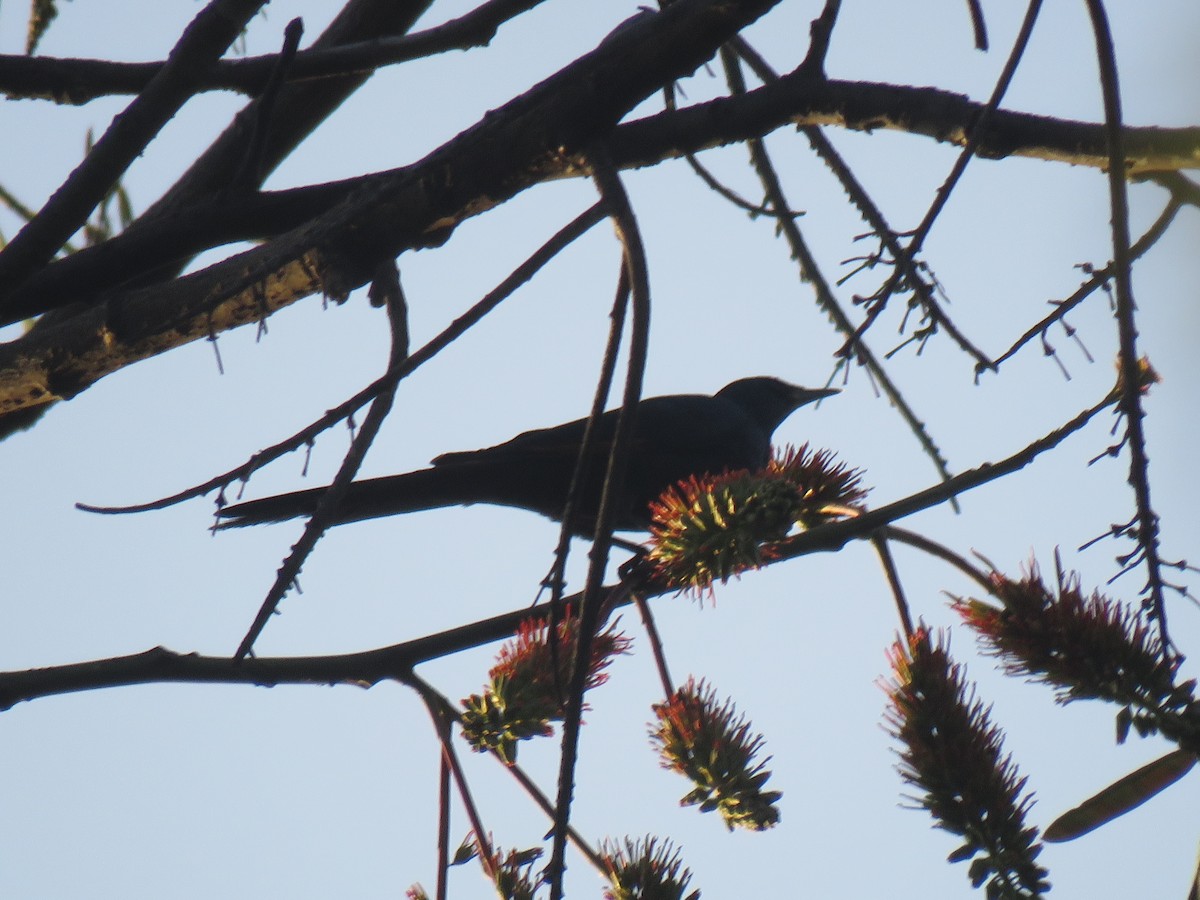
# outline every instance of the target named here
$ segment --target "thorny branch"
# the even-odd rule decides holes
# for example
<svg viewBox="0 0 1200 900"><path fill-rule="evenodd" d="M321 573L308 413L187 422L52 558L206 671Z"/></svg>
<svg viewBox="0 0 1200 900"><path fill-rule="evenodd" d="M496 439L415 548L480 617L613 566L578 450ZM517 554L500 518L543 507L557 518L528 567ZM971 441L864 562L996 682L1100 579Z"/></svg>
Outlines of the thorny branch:
<svg viewBox="0 0 1200 900"><path fill-rule="evenodd" d="M275 580L235 654L239 660L250 654L254 644L289 589L295 584L303 565L328 527L338 507L393 405L397 384L393 383L380 391L373 401L362 425L355 436L332 483L320 499L315 510L305 523L303 532L278 570ZM389 372L398 369L409 356L408 315L407 306L393 262L384 262L383 266L392 268L392 272L384 271L378 276L377 283L388 284L393 278L395 283L379 290L385 294L391 334Z"/></svg>
<svg viewBox="0 0 1200 900"><path fill-rule="evenodd" d="M495 288L429 342L405 358L393 362L383 376L297 433L257 453L245 462L202 483L161 499L136 505L107 507L79 504L79 508L91 512L106 514L136 513L160 509L222 489L236 481L246 482L252 474L283 455L309 445L325 430L346 419L428 361L476 324L527 281L569 244L604 218L603 206L597 203L563 227Z"/></svg>
<svg viewBox="0 0 1200 900"><path fill-rule="evenodd" d="M267 686L289 684L371 686L386 679L401 679L416 665L509 637L524 620L549 617L550 603L532 606L524 605L513 611L392 646L343 655L236 659L176 653L160 647L130 656L35 669L0 673L0 711L20 703L52 695L146 683L217 683ZM953 496L1018 471L1089 423L1097 414L1118 402L1111 394L1060 427L996 463L986 463L909 496L844 520L825 524L787 539L778 546L770 565L816 552L835 552L852 540L867 538L896 521L944 502ZM633 586L621 583L605 589L605 609L611 611L632 603ZM635 588L646 599L675 592L673 588L639 582ZM889 529L888 537L921 547L901 529ZM582 601L582 593L563 599L574 607ZM964 571L978 580L968 565Z"/></svg>
<svg viewBox="0 0 1200 900"><path fill-rule="evenodd" d="M1054 323L1064 320L1065 316L1096 291L1111 282L1116 270L1115 262L1110 262L1100 269L1088 268L1090 277L1066 299L1053 301L1053 311L1028 329L1006 350L994 359L997 368L1032 340L1040 335L1044 335ZM1157 243L1166 232L1182 207L1181 201L1173 195L1163 210L1146 232L1131 246L1129 254L1130 262L1138 259Z"/></svg>
<svg viewBox="0 0 1200 900"><path fill-rule="evenodd" d="M969 131L965 144L949 174L938 190L933 202L906 245L902 247L896 235L886 224L870 202L865 206L858 198L860 194L865 198L865 191L854 191L852 195L892 255L894 271L881 288L869 298L870 310L856 337L866 329L898 289L905 287L914 291L931 320L933 328L942 327L963 350L976 360L977 373L995 368L995 362L989 358L962 334L941 308L933 294L933 289L916 265L915 260L937 217L944 208L986 132L1025 52L1041 7L1041 0L1031 0L1018 36L990 97Z"/></svg>
<svg viewBox="0 0 1200 900"><path fill-rule="evenodd" d="M1108 178L1110 194L1116 312L1120 345L1118 363L1121 376L1119 409L1124 420L1130 457L1129 482L1135 492L1138 526L1127 533L1135 539L1146 568L1145 597L1159 625L1164 656L1169 657L1175 652L1169 637L1159 547L1159 520L1151 505L1147 454L1141 400L1143 391L1132 288L1128 201L1126 189L1126 165L1120 96L1114 46L1102 0L1086 0L1095 35L1105 114L1105 128L1109 154Z"/></svg>
<svg viewBox="0 0 1200 900"><path fill-rule="evenodd" d="M768 205L779 215L778 226L800 266L802 277L813 285L817 303L840 333L851 336L856 330L849 316L839 303L793 217L780 214L790 208L778 175L761 140L752 138L747 143L751 153L751 160L764 187ZM853 355L867 371L871 379L885 394L915 435L943 479L951 478L949 466L922 422L864 340L854 342ZM745 89L736 58L757 57L749 46L739 40L737 57L727 50L721 53L731 91L735 96ZM760 59L757 74L770 84L776 74ZM815 127L809 137L824 142L824 138Z"/></svg>
<svg viewBox="0 0 1200 900"><path fill-rule="evenodd" d="M567 834L574 783L583 700L591 652L591 641L602 623L604 599L603 581L611 545L614 521L613 500L620 495L630 454L633 423L641 393L648 351L650 316L650 290L647 259L638 224L622 184L605 148L599 145L588 152L597 187L623 248L624 265L630 286L630 346L622 403L615 427L600 503L580 610L573 664L564 718L552 850L548 868L551 900L562 898Z"/></svg>

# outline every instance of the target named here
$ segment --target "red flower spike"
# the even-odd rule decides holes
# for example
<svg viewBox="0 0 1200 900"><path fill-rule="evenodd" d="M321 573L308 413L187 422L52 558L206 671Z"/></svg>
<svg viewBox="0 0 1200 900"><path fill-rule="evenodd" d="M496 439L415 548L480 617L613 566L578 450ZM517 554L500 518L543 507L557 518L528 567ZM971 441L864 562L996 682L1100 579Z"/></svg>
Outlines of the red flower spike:
<svg viewBox="0 0 1200 900"><path fill-rule="evenodd" d="M860 473L835 462L829 451L810 451L806 445L797 449L788 448L759 472L738 471L693 476L668 489L651 506L652 520L649 558L656 566L658 577L675 588L702 593L744 571L762 566L777 555L770 543L782 541L794 527L808 528L831 518L853 512L866 493L860 485Z"/></svg>
<svg viewBox="0 0 1200 900"><path fill-rule="evenodd" d="M666 701L653 707L657 722L652 726L651 739L658 746L663 767L684 774L696 787L681 799L681 805L699 805L701 812L719 811L728 829L740 827L752 830L764 830L778 823L780 815L775 805L781 796L780 792L762 790L771 773L765 767L767 760L757 763L753 760L765 744L762 735L751 735L750 724L737 714L731 701L719 706L714 689L691 679Z"/></svg>
<svg viewBox="0 0 1200 900"><path fill-rule="evenodd" d="M692 876L690 871L682 865L678 850L673 848L669 840L658 846L656 837L634 840L627 838L621 844L606 841L599 850L609 882L604 894L605 900L699 900L699 890L684 895Z"/></svg>
<svg viewBox="0 0 1200 900"><path fill-rule="evenodd" d="M502 647L495 666L490 670L491 683L482 694L475 694L463 700L464 710L461 721L464 736L477 752L493 750L508 764L515 762L518 742L537 736L548 736L554 732L550 722L562 720L564 713L562 690L569 681L572 652L575 642L576 619L568 608L558 625L555 646L551 645L548 619L533 619L523 622L513 640ZM591 690L607 681L606 669L616 655L628 653L632 641L615 630L615 624L594 637L591 644L591 658L584 689Z"/></svg>
<svg viewBox="0 0 1200 900"><path fill-rule="evenodd" d="M1002 733L989 721L989 711L965 682L961 668L951 660L944 639L933 645L926 630L921 629L905 643L898 641L887 654L894 673L886 687L891 705L884 715L889 731L902 745L899 768L902 779L922 792L915 802L930 813L941 828L963 838L965 842L948 856L952 862L971 860L969 876L975 888L986 883L988 897L1037 898L1048 892L1047 871L1035 862L1041 850L1036 828L1025 826L1025 816L1032 802L1013 761L1002 753Z"/></svg>
<svg viewBox="0 0 1200 900"><path fill-rule="evenodd" d="M1001 605L974 599L956 598L952 607L978 635L984 653L997 657L1006 674L1031 678L1055 687L1061 704L1082 699L1100 699L1119 704L1118 736L1122 741L1131 726L1143 735L1157 731L1200 749L1200 724L1190 712L1194 702L1194 682L1175 683L1179 660L1164 654L1160 638L1140 608L1130 607L1096 592L1085 597L1077 574L1060 574L1054 591L1046 586L1035 563L1026 576L1014 580L993 572L994 591Z"/></svg>

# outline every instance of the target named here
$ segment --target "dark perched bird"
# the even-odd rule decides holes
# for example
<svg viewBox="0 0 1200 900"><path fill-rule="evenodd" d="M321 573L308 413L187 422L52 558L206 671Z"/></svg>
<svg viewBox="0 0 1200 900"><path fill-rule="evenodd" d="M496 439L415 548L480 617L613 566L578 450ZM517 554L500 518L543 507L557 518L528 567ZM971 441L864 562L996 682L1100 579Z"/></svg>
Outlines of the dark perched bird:
<svg viewBox="0 0 1200 900"><path fill-rule="evenodd" d="M647 530L650 524L649 504L666 489L687 476L764 467L770 458L772 433L798 407L838 392L830 389L807 390L767 376L734 381L713 395L673 395L643 399L637 407L624 486L615 508L615 529L623 531ZM484 503L525 508L560 522L587 421L582 419L554 427L526 432L502 444L474 451L447 453L434 458L432 467L408 473L353 482L334 516L333 525L445 506ZM583 465L572 523L577 534L590 537L594 531L608 457L618 415L616 409L603 414L596 423L592 449ZM312 513L326 488L316 488L230 505L220 510L218 529L279 521Z"/></svg>

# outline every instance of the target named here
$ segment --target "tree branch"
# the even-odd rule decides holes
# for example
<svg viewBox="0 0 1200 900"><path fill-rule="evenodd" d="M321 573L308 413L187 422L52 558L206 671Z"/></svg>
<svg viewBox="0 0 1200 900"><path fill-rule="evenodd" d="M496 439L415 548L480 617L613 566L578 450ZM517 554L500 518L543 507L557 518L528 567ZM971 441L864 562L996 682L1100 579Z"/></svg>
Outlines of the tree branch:
<svg viewBox="0 0 1200 900"><path fill-rule="evenodd" d="M195 92L195 78L225 51L266 0L212 0L191 22L171 52L169 59L141 93L115 118L87 156L33 218L0 251L0 283L11 289L47 263L81 226L129 166Z"/></svg>
<svg viewBox="0 0 1200 900"><path fill-rule="evenodd" d="M384 66L397 64L454 50L466 50L489 45L502 25L546 0L490 0L475 9L440 25L407 35L369 39L368 35L351 44L315 46L297 54L286 79L290 83L348 75L365 76ZM0 54L0 91L12 99L49 99L58 103L83 104L104 96L140 93L165 65L164 61L132 63L105 60ZM256 96L267 85L278 54L266 54L261 56L221 60L207 70L197 73L196 93L226 89Z"/></svg>
<svg viewBox="0 0 1200 900"><path fill-rule="evenodd" d="M620 126L613 135L612 158L623 168L638 167L763 135L778 127L832 125L859 131L886 129L924 136L961 147L969 141L971 127L986 106L963 95L935 88L819 79L797 70L740 97L724 97L679 110L648 116ZM1108 162L1103 125L999 109L992 114L987 128L978 137L976 155L987 160L1018 156L1106 169ZM1200 128L1125 127L1123 131L1129 175L1200 167Z"/></svg>
<svg viewBox="0 0 1200 900"><path fill-rule="evenodd" d="M551 900L562 898L567 837L573 793L584 694L590 666L592 641L603 621L605 590L603 582L613 538L616 499L621 493L632 450L633 426L641 394L648 351L650 316L650 288L645 248L629 199L605 148L599 146L589 149L596 184L623 248L624 278L628 278L631 332L629 355L621 407L617 417L601 495L573 651L573 663L565 704L551 857L548 866Z"/></svg>
<svg viewBox="0 0 1200 900"><path fill-rule="evenodd" d="M592 104L602 99L606 115L617 119L674 75L651 52L665 40L688 43L688 65L704 56L692 32L664 28L664 12L635 21L588 55L412 166L337 184L263 195L261 204L277 204L278 225L295 229L277 240L168 285L119 294L108 301L121 312L116 318L89 308L49 335L39 329L0 348L0 414L76 394L103 376L143 358L258 318L315 292L340 295L366 281L367 274L347 265L363 235L382 245L375 257L444 241L455 225L544 180L588 174L585 162L571 149ZM726 98L620 125L612 132L611 154L618 168L638 167L763 133L790 123L902 128L946 140L965 141L973 116L982 108L961 96L933 90L846 82L818 82L792 75L737 98ZM979 144L979 156L1023 155L1097 166L1106 164L1102 126L997 110ZM1200 128L1181 129L1125 129L1126 155L1137 172L1200 165ZM41 297L25 296L6 319L12 321L79 298L59 285ZM706 36L705 49L737 29L736 22L725 22L720 37ZM702 10L702 3L676 3L668 12ZM301 191L312 205L284 209ZM187 218L181 214L155 220L160 227ZM302 224L316 209L329 210L322 218ZM467 174L447 184L446 171ZM192 249L205 243L191 233ZM247 200L238 208L248 212L255 205ZM83 267L71 277L85 282Z"/></svg>
<svg viewBox="0 0 1200 900"><path fill-rule="evenodd" d="M245 252L171 284L126 292L63 323L35 331L21 341L0 348L0 414L74 395L107 374L137 360L259 318L315 292L341 298L368 280L375 262L415 247L440 245L461 220L485 211L551 175L584 172L581 153L592 140L605 138L618 119L662 85L699 67L723 42L779 0L681 0L660 14L645 16L611 35L597 48L414 165L351 195L324 218L292 231L268 245ZM5 320L18 321L46 304L9 304Z"/></svg>
<svg viewBox="0 0 1200 900"><path fill-rule="evenodd" d="M293 189L249 194L203 193L178 213L137 222L108 241L52 263L7 299L30 317L58 305L86 300L168 261L181 261L201 251L236 241L273 238L325 214L358 192L361 197L395 188L396 183L410 177L434 177L460 149L457 138L413 166ZM854 128L890 127L963 144L983 106L963 97L927 88L835 81L822 85L794 73L748 93L664 112L618 126L612 133L612 159L619 169L642 167L758 136L783 126L833 124ZM1098 167L1105 167L1103 126L997 110L986 133L972 133L982 146L978 156L1000 158L1007 153ZM1184 167L1200 167L1200 129L1124 128L1127 144L1139 148L1140 156L1134 164L1138 180ZM544 161L539 180L588 175L581 159ZM493 165L499 171L524 162L501 155ZM865 118L845 118L851 105ZM413 227L419 233L429 227L429 222ZM491 208L479 203L477 213Z"/></svg>
<svg viewBox="0 0 1200 900"><path fill-rule="evenodd" d="M0 710L6 710L20 702L60 694L148 683L218 683L272 686L281 684L350 685L369 687L387 678L408 682L407 673L421 663L509 637L527 619L546 619L551 613L551 603L521 607L501 615L387 647L355 653L330 656L235 659L176 653L160 647L134 655L81 663L0 673ZM822 525L773 545L770 565L812 553L836 551L852 540L867 538L892 522L947 501L950 497L1017 471L1056 446L1118 400L1115 391L1091 407L1082 411L1068 422L999 462L984 464L900 500L844 520ZM676 593L678 589L643 581L633 585L622 583L604 589L604 610L611 611L631 603L634 591L647 598ZM581 593L564 599L574 606L581 602Z"/></svg>
<svg viewBox="0 0 1200 900"><path fill-rule="evenodd" d="M1146 568L1145 595L1159 626L1164 659L1170 659L1174 653L1168 632L1160 554L1159 521L1151 503L1147 452L1144 426L1142 361L1137 350L1136 305L1133 297L1125 141L1122 132L1122 113L1115 52L1106 12L1101 0L1086 0L1096 42L1096 52L1105 110L1105 134L1109 160L1108 169L1116 310L1119 339L1120 400L1118 406L1123 417L1130 456L1128 481L1134 492L1138 525L1126 532L1135 539Z"/></svg>

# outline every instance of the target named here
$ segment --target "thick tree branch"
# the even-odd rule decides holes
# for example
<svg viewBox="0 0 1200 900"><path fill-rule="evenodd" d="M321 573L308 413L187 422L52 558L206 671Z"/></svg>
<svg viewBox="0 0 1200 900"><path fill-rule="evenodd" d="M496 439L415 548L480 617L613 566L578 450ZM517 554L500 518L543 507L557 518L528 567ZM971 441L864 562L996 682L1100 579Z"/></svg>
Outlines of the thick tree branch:
<svg viewBox="0 0 1200 900"><path fill-rule="evenodd" d="M661 86L692 71L713 55L722 43L778 0L744 0L737 4L713 0L681 0L664 12L643 17L611 35L597 48L418 163L351 195L328 215L261 248L248 251L174 283L125 293L64 322L36 331L18 346L0 347L0 413L72 395L132 361L263 316L317 291L339 298L366 282L379 259L394 258L406 249L440 244L460 221L491 208L554 173L565 174L583 169L580 154L592 141L606 137L618 119ZM9 308L8 322L29 315L30 307Z"/></svg>
<svg viewBox="0 0 1200 900"><path fill-rule="evenodd" d="M740 97L724 97L675 111L664 112L624 124L615 131L612 147L614 161L623 168L654 165L668 158L758 137L785 125L808 126L833 125L861 131L889 129L927 137L961 147L969 141L972 126L986 106L963 95L935 88L819 79L797 70ZM992 160L1018 156L1104 169L1108 164L1103 124L1064 119L1000 109L991 114L987 127L977 138L976 156ZM1200 167L1200 128L1125 127L1123 131L1129 175Z"/></svg>
<svg viewBox="0 0 1200 900"><path fill-rule="evenodd" d="M261 103L256 99L245 106L226 129L199 157L167 193L142 214L139 220L161 220L175 216L185 216L196 203L230 187L245 158L261 117ZM273 125L260 157L259 175L264 178L371 76L369 72L283 85L274 103ZM406 33L430 6L433 0L349 0L326 29L313 43L312 49L326 49L356 42ZM179 266L168 266L170 275L178 274Z"/></svg>
<svg viewBox="0 0 1200 900"><path fill-rule="evenodd" d="M763 135L785 125L809 126L832 122L850 127L868 127L885 119L895 128L945 139L969 134L972 120L986 108L957 95L921 88L848 82L821 84L793 75L742 96L719 99L677 111L668 111L616 127L612 140L614 164L623 169L651 165L699 151ZM105 242L52 263L7 299L30 316L46 310L51 303L79 302L166 263L182 261L201 251L236 241L273 238L328 212L358 189L362 195L385 190L402 178L433 176L423 160L414 166L287 190L246 194L219 193L198 197L181 213L137 223ZM1047 119L1020 113L996 111L988 132L993 157L1003 145L1013 154L1104 167L1102 124ZM1181 129L1125 128L1126 142L1141 148L1139 179L1170 169L1200 165L1200 128ZM867 123L838 116L861 91L873 95L876 112ZM587 175L576 159L543 169L542 179ZM457 152L457 138L427 159L454 157ZM1019 139L1047 128L1039 144L1019 144ZM931 92L940 110L936 124L930 120ZM498 171L505 164L503 158L495 160Z"/></svg>
<svg viewBox="0 0 1200 900"><path fill-rule="evenodd" d="M217 204L191 206L185 215L167 215L118 244L119 237L91 252L94 265L62 261L31 281L12 319L79 299L68 286L88 282L89 269L111 279L137 269L136 259L180 258L214 241L203 223L244 222L258 230L296 228L290 235L170 285L128 293L109 302L126 331L114 327L113 316L95 308L0 347L0 413L27 408L79 392L103 376L143 358L259 318L314 292L340 294L364 282L371 265L345 267L342 250L360 249L365 234L381 255L442 242L458 223L545 179L586 175L586 166L576 154L560 152L577 135L599 99L614 119L677 74L648 56L666 37L662 13L635 22L599 48L411 167L333 184L244 198L221 213ZM980 105L942 91L862 83L813 81L793 74L745 95L660 114L615 128L610 145L615 166L625 169L759 135L789 123L905 128L946 140L964 141ZM1106 166L1103 126L996 110L978 148L981 156L1021 155ZM1126 155L1138 172L1200 165L1200 129L1125 129ZM103 253L110 244L116 260L106 263ZM324 217L299 228L305 220L323 211ZM688 65L703 54L693 46ZM326 283L331 270L343 276Z"/></svg>
<svg viewBox="0 0 1200 900"><path fill-rule="evenodd" d="M195 78L224 52L266 0L214 0L193 19L173 49L168 60L143 91L112 122L84 160L31 220L0 251L0 283L12 288L48 262L81 226L126 170L195 91Z"/></svg>

